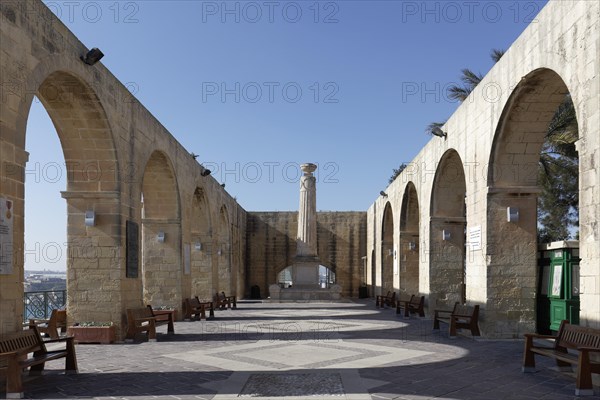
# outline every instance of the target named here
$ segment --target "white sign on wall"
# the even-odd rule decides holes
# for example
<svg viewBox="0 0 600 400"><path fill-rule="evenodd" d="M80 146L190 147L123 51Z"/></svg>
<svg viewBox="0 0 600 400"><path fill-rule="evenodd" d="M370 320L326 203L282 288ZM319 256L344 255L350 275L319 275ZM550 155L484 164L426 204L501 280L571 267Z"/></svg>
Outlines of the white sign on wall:
<svg viewBox="0 0 600 400"><path fill-rule="evenodd" d="M482 244L482 233L481 226L477 226L469 228L469 233L468 242L470 247L472 251L477 250L481 250Z"/></svg>
<svg viewBox="0 0 600 400"><path fill-rule="evenodd" d="M0 198L0 274L12 274L13 270L13 218L13 202L5 198Z"/></svg>

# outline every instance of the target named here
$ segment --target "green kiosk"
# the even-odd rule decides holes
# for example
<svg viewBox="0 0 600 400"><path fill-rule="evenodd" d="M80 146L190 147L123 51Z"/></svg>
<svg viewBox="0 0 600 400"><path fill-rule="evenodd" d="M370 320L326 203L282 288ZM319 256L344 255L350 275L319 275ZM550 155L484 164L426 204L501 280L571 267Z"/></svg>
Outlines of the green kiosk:
<svg viewBox="0 0 600 400"><path fill-rule="evenodd" d="M546 334L559 329L561 321L565 319L574 324L579 324L579 280L579 241L559 241L540 245L538 262L539 274L539 282L537 302L537 327L539 333Z"/></svg>

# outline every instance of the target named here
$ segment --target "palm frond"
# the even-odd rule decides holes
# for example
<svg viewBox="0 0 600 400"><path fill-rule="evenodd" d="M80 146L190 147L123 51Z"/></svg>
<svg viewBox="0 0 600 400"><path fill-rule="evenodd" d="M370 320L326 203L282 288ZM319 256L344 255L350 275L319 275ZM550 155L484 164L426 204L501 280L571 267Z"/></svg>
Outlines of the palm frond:
<svg viewBox="0 0 600 400"><path fill-rule="evenodd" d="M462 75L461 80L469 87L470 87L472 91L481 81L483 77L480 73L478 74L466 68L461 70Z"/></svg>
<svg viewBox="0 0 600 400"><path fill-rule="evenodd" d="M492 49L490 56L495 63L497 63L505 53L506 51L507 50L499 49Z"/></svg>
<svg viewBox="0 0 600 400"><path fill-rule="evenodd" d="M454 85L455 86L451 86L447 89L448 93L448 98L462 102L467 98L473 89L474 88L466 87L462 87Z"/></svg>

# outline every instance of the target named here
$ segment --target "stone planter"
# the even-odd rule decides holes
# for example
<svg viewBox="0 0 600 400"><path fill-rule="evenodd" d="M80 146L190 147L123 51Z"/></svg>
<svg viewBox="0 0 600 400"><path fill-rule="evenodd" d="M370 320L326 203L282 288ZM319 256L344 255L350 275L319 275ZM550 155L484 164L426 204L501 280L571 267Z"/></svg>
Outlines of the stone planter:
<svg viewBox="0 0 600 400"><path fill-rule="evenodd" d="M94 343L109 344L114 342L116 337L116 328L113 324L112 326L70 326L67 330L67 334L74 337L75 343Z"/></svg>

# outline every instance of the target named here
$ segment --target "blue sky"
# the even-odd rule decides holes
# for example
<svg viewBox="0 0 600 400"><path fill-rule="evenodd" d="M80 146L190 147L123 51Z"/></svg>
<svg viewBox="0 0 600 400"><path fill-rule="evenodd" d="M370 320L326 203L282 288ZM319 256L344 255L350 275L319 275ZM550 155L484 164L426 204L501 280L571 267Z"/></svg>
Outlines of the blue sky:
<svg viewBox="0 0 600 400"><path fill-rule="evenodd" d="M507 49L537 14L547 1L211 1L44 1L88 48L99 47L106 55L101 61L190 152L194 152L247 211L298 209L298 164L305 162L318 163L317 204L318 210L366 210L386 185L393 168L412 159L430 138L423 131L430 122L446 120L459 105L447 99L444 88L459 78L461 68L467 67L484 74L493 66L489 54L492 48ZM66 205L59 192L65 188L64 161L56 133L42 106L34 103L28 123L27 150L31 153L26 183L26 247L26 269L41 266L63 269L66 237Z"/></svg>

